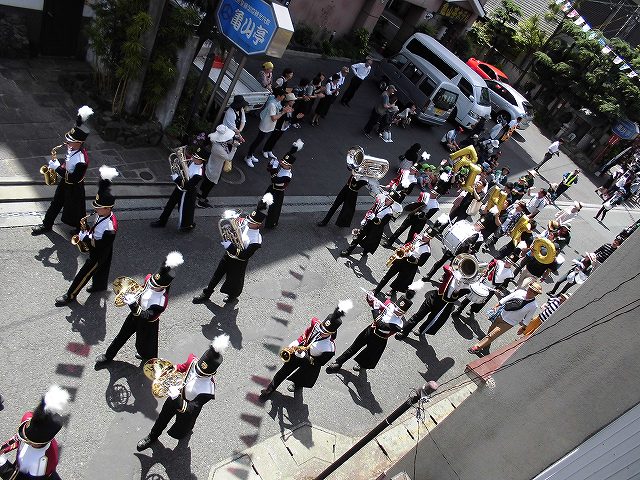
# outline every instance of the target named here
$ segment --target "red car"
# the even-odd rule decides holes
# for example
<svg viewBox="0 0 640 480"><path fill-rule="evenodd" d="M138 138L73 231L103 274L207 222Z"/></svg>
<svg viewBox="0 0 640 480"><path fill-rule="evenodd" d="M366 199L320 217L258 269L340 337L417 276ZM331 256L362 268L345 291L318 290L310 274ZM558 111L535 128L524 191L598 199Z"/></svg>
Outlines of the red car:
<svg viewBox="0 0 640 480"><path fill-rule="evenodd" d="M506 74L496 67L492 65L482 61L474 58L470 58L466 63L470 67L484 79L495 80L505 83L509 84L509 79Z"/></svg>

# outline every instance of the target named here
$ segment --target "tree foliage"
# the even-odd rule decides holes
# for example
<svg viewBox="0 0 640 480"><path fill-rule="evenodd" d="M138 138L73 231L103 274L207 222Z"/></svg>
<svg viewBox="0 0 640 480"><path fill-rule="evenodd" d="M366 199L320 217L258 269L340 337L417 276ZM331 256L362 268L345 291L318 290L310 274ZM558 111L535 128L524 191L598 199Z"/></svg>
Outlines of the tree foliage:
<svg viewBox="0 0 640 480"><path fill-rule="evenodd" d="M514 37L515 42L522 50L528 54L535 52L541 49L544 44L546 38L546 34L540 27L540 18L536 15L534 15L518 23Z"/></svg>

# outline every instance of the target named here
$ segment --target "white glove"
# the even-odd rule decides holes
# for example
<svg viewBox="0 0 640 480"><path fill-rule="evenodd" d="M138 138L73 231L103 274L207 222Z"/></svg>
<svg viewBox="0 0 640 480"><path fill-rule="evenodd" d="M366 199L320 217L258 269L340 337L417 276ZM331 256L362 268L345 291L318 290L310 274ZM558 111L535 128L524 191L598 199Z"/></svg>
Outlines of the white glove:
<svg viewBox="0 0 640 480"><path fill-rule="evenodd" d="M223 247L223 248L227 249L231 244L231 242L229 241L222 241L221 244Z"/></svg>
<svg viewBox="0 0 640 480"><path fill-rule="evenodd" d="M180 396L180 388L177 386L173 385L169 387L168 393L170 398L174 400Z"/></svg>
<svg viewBox="0 0 640 480"><path fill-rule="evenodd" d="M175 181L179 176L179 175L174 173L174 174L171 175L172 180Z"/></svg>
<svg viewBox="0 0 640 480"><path fill-rule="evenodd" d="M0 456L0 466L4 465L7 461L6 455L2 454Z"/></svg>
<svg viewBox="0 0 640 480"><path fill-rule="evenodd" d="M57 160L54 161L50 160L48 165L50 169L51 169L55 170L56 169L60 166L60 162Z"/></svg>
<svg viewBox="0 0 640 480"><path fill-rule="evenodd" d="M124 298L124 302L128 305L134 304L135 303L137 299L136 295L129 293L130 294L126 294Z"/></svg>
<svg viewBox="0 0 640 480"><path fill-rule="evenodd" d="M85 231L86 230L81 230L78 235L79 235L79 238L82 242L89 234L89 232Z"/></svg>

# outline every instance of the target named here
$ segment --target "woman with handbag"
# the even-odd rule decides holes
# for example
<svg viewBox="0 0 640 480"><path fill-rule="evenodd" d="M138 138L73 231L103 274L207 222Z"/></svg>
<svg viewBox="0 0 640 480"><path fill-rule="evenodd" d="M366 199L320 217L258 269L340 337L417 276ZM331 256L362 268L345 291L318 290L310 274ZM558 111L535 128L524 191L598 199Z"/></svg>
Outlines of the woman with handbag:
<svg viewBox="0 0 640 480"><path fill-rule="evenodd" d="M519 324L518 334L522 334L527 326L531 321L538 307L535 300L536 296L544 292L540 283L534 281L529 284L526 290L522 289L517 290L501 299L494 309L489 318L492 322L487 334L480 342L468 349L469 353L480 355L487 354L489 347L493 341L517 324Z"/></svg>
<svg viewBox="0 0 640 480"><path fill-rule="evenodd" d="M231 171L231 163L237 149L238 143L235 139L235 135L234 131L222 124L217 127L215 132L211 133L208 137L211 142L211 153L205 169L205 171L196 203L196 207L203 208L211 207L207 197L211 190L219 181L222 171L228 172Z"/></svg>

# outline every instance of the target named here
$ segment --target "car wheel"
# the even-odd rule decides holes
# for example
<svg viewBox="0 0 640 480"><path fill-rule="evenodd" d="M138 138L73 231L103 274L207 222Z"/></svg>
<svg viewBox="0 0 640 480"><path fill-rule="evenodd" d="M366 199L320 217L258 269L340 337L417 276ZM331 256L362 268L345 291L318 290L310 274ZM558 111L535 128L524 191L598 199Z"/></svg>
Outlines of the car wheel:
<svg viewBox="0 0 640 480"><path fill-rule="evenodd" d="M495 116L495 121L498 123L508 124L511 120L511 115L509 114L505 111L499 111Z"/></svg>
<svg viewBox="0 0 640 480"><path fill-rule="evenodd" d="M379 83L379 89L382 91L386 90L388 87L388 81L385 79L381 79Z"/></svg>

